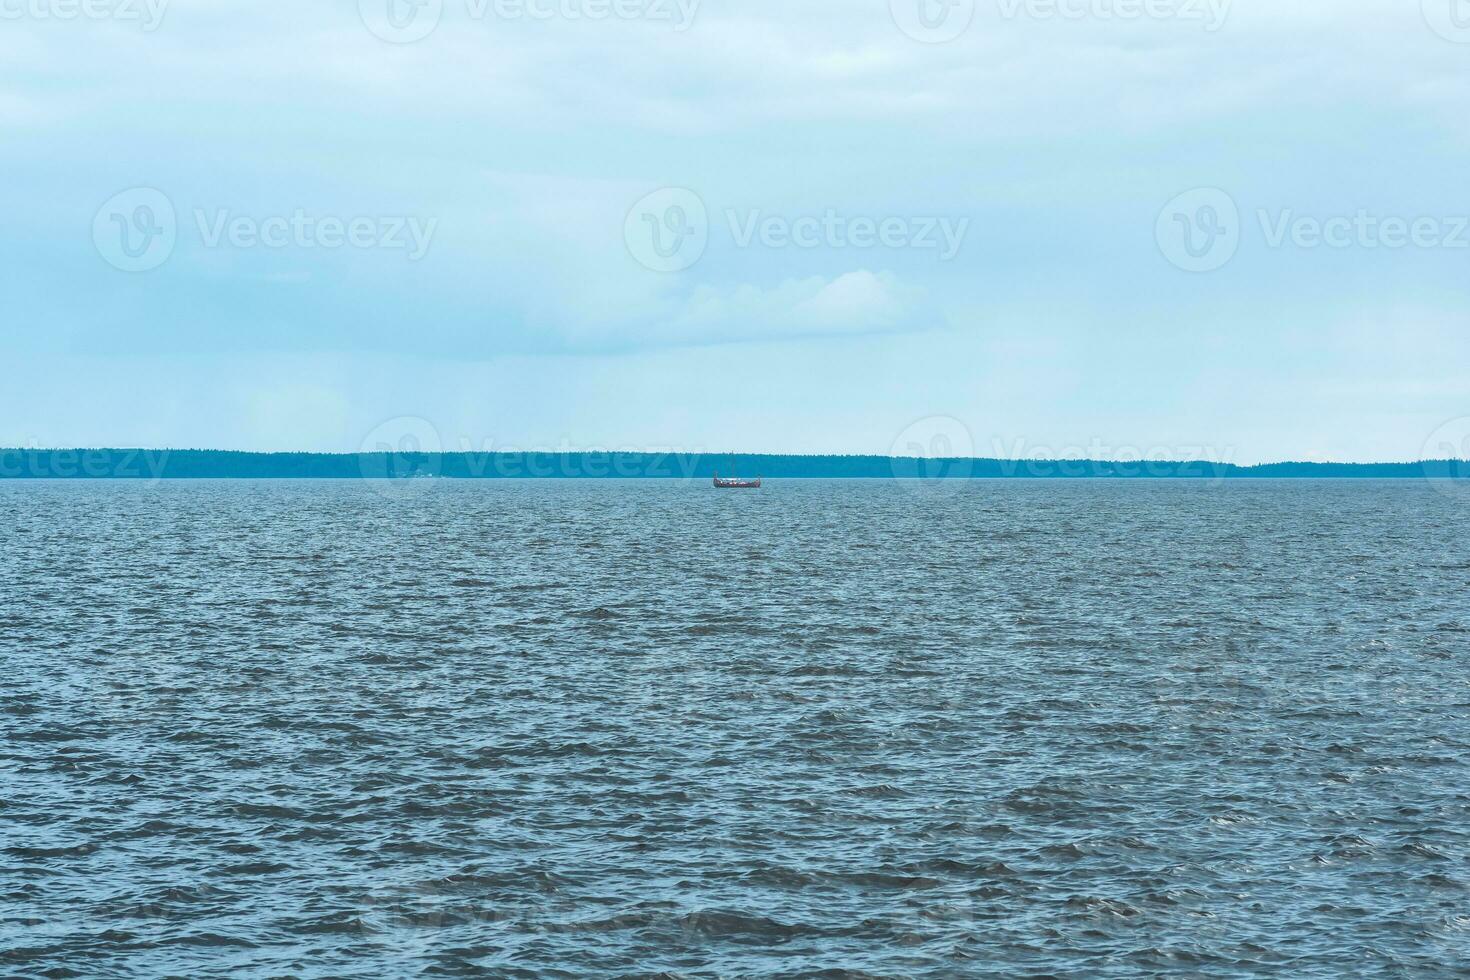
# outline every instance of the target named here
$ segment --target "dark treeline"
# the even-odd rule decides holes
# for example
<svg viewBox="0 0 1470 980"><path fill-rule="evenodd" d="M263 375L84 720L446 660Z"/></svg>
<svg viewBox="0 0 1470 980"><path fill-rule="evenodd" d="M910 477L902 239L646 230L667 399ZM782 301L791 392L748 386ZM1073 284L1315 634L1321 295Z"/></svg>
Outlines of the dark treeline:
<svg viewBox="0 0 1470 980"><path fill-rule="evenodd" d="M1458 478L1470 478L1470 463L1455 461L1360 464L1288 462L1249 466L1203 461L1016 460L982 459L930 460L876 456L743 455L738 458L739 474L732 474L729 455L669 453L417 453L385 454L255 453L208 450L62 450L0 449L0 479L367 479L433 477L460 479L646 479L709 480L715 473L781 479L1121 479Z"/></svg>

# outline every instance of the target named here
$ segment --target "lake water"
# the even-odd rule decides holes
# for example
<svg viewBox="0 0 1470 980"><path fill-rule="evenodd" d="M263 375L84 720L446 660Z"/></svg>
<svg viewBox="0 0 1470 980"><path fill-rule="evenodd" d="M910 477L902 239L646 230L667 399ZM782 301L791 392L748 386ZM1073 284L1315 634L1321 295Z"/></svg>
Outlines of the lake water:
<svg viewBox="0 0 1470 980"><path fill-rule="evenodd" d="M0 483L0 976L721 975L1460 976L1470 958L1470 500L1417 483L788 483L740 494L677 483L250 483Z"/></svg>

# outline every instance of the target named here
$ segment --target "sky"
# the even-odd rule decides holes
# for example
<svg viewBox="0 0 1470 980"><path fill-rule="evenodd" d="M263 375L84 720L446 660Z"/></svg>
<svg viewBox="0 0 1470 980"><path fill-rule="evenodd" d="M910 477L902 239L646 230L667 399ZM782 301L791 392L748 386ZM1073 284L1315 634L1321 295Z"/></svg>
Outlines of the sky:
<svg viewBox="0 0 1470 980"><path fill-rule="evenodd" d="M446 449L578 449L1206 458L1245 464L1270 460L1410 461L1470 442L1470 0L572 0L0 0L0 357L0 445L350 451L419 439Z"/></svg>

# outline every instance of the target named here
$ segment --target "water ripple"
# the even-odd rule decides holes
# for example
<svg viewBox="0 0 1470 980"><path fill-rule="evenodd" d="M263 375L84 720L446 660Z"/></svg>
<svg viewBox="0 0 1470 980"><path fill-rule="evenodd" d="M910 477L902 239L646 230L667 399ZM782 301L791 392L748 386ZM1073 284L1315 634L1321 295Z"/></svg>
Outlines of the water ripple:
<svg viewBox="0 0 1470 980"><path fill-rule="evenodd" d="M680 484L434 483L394 497L354 483L0 484L0 643L6 688L0 707L0 974L23 976L807 976L1456 976L1470 960L1470 810L1467 580L1470 528L1451 500L1413 483L979 484L932 497L883 483L792 483L732 496Z"/></svg>

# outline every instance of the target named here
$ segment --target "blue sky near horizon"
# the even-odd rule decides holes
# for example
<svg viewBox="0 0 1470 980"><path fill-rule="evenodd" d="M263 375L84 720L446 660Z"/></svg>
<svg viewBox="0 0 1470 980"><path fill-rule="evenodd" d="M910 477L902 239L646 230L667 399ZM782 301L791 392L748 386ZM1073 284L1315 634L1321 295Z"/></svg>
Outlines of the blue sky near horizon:
<svg viewBox="0 0 1470 980"><path fill-rule="evenodd" d="M923 0L702 0L684 25L673 0L624 0L631 17L538 19L466 0L432 0L428 34L408 43L381 14L391 0L335 0L315 5L171 0L152 26L128 18L132 2L99 19L39 17L54 0L25 0L0 22L1 345L9 371L0 393L0 444L355 451L383 431L429 425L446 448L545 447L885 453L917 441L992 455L1203 455L1241 463L1281 459L1406 460L1469 432L1470 276L1470 4L1463 0L1151 1L1162 16L1119 17L1114 1L999 0L957 0L942 44L910 15ZM156 197L172 209L172 243L133 272L115 237ZM674 204L703 207L702 247L663 262L642 237ZM836 219L891 227L890 240L862 245L851 228L804 248L780 237ZM329 245L319 230L259 242L294 216L363 226L361 244ZM1236 244L1205 238L1223 191ZM1340 243L1317 242L1309 224L1337 218ZM1182 249L1183 228L1215 245L1200 259ZM1382 221L1418 228L1418 240L1396 245ZM556 0L564 10L596 9L597 0ZM776 237L741 235L772 218ZM233 240L219 229L239 218L247 231Z"/></svg>

